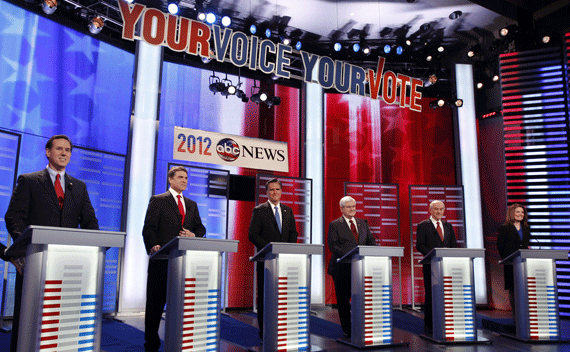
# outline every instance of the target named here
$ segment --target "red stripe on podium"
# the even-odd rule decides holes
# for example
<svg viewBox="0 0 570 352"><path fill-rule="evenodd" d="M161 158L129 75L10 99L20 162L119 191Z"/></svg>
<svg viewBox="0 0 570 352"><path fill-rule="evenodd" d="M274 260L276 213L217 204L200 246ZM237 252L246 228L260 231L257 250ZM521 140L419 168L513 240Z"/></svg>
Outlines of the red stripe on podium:
<svg viewBox="0 0 570 352"><path fill-rule="evenodd" d="M62 280L46 280L45 283L47 285L60 285L62 284Z"/></svg>

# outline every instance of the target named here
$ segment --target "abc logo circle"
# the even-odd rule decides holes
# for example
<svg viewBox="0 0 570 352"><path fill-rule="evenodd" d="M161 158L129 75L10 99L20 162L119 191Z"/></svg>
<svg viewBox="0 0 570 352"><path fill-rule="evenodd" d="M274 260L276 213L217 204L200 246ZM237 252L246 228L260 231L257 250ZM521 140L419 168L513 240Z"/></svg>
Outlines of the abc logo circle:
<svg viewBox="0 0 570 352"><path fill-rule="evenodd" d="M230 162L235 161L239 157L240 153L239 145L233 140L229 138L224 138L217 143L216 149L217 153L222 160Z"/></svg>

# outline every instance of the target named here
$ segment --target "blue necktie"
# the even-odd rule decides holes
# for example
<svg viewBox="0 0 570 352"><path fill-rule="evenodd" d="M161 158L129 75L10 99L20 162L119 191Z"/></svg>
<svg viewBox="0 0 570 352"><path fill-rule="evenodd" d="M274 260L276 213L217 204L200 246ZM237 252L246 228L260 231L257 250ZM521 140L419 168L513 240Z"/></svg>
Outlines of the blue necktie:
<svg viewBox="0 0 570 352"><path fill-rule="evenodd" d="M279 230L279 232L281 232L281 228L282 228L279 212L279 210L277 206L275 206L275 217Z"/></svg>

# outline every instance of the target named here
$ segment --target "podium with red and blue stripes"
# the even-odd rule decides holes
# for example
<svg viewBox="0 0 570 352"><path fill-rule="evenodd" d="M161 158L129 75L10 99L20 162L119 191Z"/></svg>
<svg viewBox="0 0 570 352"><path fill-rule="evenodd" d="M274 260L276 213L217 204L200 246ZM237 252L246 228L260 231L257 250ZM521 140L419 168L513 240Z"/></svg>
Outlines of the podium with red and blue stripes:
<svg viewBox="0 0 570 352"><path fill-rule="evenodd" d="M473 270L473 258L484 257L486 249L466 248L435 248L422 259L422 265L427 261L431 262L432 284L433 340L442 343L487 343L488 340L477 336L477 324L476 311L475 288Z"/></svg>
<svg viewBox="0 0 570 352"><path fill-rule="evenodd" d="M352 290L351 313L351 339L350 343L344 340L337 340L359 348L369 348L375 346L380 346L384 347L408 345L408 342L399 341L395 342L393 337L392 310L392 257L402 257L404 253L404 247L366 246L357 246L338 261L351 264L351 280Z"/></svg>
<svg viewBox="0 0 570 352"><path fill-rule="evenodd" d="M250 258L251 261L264 261L265 266L264 275L264 316L263 351L311 351L309 327L311 291L311 255L323 255L324 245L316 244L280 243L272 242L256 253L254 257Z"/></svg>
<svg viewBox="0 0 570 352"><path fill-rule="evenodd" d="M150 260L168 260L167 297L164 352L197 351L219 351L220 329L220 314L222 298L222 253L237 252L239 241L190 237L178 237L173 239L152 256Z"/></svg>
<svg viewBox="0 0 570 352"><path fill-rule="evenodd" d="M18 239L6 254L26 257L18 338L18 352L40 351L44 352L65 351L100 351L102 315L103 279L106 250L111 247L124 247L125 232L114 232L38 226L30 226Z"/></svg>
<svg viewBox="0 0 570 352"><path fill-rule="evenodd" d="M558 301L558 294L556 274L556 260L568 260L568 250L562 250L520 249L498 263L505 265L513 265L515 302L516 316L516 336L510 336L526 342L546 341L553 342L561 340Z"/></svg>

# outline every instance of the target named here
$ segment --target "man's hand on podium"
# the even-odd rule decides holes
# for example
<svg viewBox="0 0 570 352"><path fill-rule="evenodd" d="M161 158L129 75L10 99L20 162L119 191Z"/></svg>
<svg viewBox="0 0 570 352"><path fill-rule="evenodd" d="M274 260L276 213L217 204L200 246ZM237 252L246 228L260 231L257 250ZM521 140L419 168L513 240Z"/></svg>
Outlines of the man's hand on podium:
<svg viewBox="0 0 570 352"><path fill-rule="evenodd" d="M151 255L155 253L159 250L160 250L161 246L160 245L156 245L152 247L150 253Z"/></svg>
<svg viewBox="0 0 570 352"><path fill-rule="evenodd" d="M189 230L184 228L183 227L179 234L180 236L185 237L195 237L195 234Z"/></svg>
<svg viewBox="0 0 570 352"><path fill-rule="evenodd" d="M12 258L10 261L16 268L19 274L22 275L23 275L23 273L25 265L25 257L21 257L17 258Z"/></svg>

